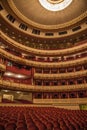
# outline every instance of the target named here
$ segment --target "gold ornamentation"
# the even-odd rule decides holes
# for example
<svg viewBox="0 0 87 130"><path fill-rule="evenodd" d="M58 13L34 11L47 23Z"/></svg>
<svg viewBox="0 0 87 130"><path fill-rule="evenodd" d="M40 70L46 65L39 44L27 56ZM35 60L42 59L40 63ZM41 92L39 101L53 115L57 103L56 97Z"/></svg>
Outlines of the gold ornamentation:
<svg viewBox="0 0 87 130"><path fill-rule="evenodd" d="M44 91L48 92L46 91L51 92L52 91L56 92L59 91L57 92L61 91L59 92L66 91L70 91L75 90L73 91L78 90L84 90L82 89L86 90L85 89L87 90L87 84L73 85L66 85L62 87L63 86L47 86L49 87L45 86L42 86L38 87L40 86L30 85L18 83L14 83L14 81L12 84L12 82L1 79L0 80L0 87L2 88L3 85L3 88L8 89L23 90L32 91L30 92L37 91Z"/></svg>
<svg viewBox="0 0 87 130"><path fill-rule="evenodd" d="M37 55L41 55L45 56L43 55L47 56L51 55L49 56L55 55L53 56L62 55L68 55L79 52L83 50L86 50L87 48L87 42L84 44L78 45L80 46L75 46L75 47L62 50L49 50L51 51L46 50L42 50L36 49L29 47L23 45L17 42L10 38L2 32L0 30L0 34L3 39L5 39L5 40L8 44L13 46L17 48L21 48L19 49L23 51L26 53L28 52L29 53Z"/></svg>

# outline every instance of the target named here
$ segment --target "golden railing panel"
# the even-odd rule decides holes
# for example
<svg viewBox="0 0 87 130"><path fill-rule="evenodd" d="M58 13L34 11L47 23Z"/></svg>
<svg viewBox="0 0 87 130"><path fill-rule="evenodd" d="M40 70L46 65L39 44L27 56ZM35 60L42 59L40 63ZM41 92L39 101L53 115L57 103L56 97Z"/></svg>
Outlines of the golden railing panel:
<svg viewBox="0 0 87 130"><path fill-rule="evenodd" d="M29 91L34 92L32 91L37 92L60 92L67 91L71 91L75 90L73 91L78 90L87 90L87 84L81 84L75 85L71 85L57 86L40 86L30 85L18 83L10 82L11 81L6 81L2 79L0 79L0 88L8 89L19 90L25 91Z"/></svg>
<svg viewBox="0 0 87 130"><path fill-rule="evenodd" d="M78 71L74 72L64 73L60 74L62 73L54 74L50 74L38 73L34 73L34 79L63 79L76 78L82 76L87 76L87 70L82 70L84 71Z"/></svg>

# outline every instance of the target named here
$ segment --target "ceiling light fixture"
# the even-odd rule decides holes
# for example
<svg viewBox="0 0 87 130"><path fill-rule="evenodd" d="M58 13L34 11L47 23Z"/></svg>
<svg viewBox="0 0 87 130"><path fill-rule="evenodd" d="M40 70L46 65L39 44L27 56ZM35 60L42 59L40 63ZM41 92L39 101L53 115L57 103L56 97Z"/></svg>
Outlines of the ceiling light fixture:
<svg viewBox="0 0 87 130"><path fill-rule="evenodd" d="M46 9L50 11L60 11L64 9L69 6L72 2L74 0L39 0L40 4Z"/></svg>

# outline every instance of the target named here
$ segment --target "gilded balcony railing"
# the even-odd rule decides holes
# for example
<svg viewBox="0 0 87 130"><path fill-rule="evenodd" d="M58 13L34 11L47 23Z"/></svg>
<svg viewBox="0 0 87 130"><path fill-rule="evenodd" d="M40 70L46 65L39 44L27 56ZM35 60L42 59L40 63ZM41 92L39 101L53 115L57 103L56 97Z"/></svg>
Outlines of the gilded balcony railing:
<svg viewBox="0 0 87 130"><path fill-rule="evenodd" d="M1 88L5 89L9 89L13 90L11 89L15 90L13 89L18 90L26 91L37 92L43 92L41 91L46 92L61 92L68 91L83 90L87 90L87 84L81 84L75 85L71 85L57 86L40 86L36 85L38 86L32 85L23 84L19 83L15 83L11 81L8 80L8 81L1 79L0 80L0 88L3 89Z"/></svg>

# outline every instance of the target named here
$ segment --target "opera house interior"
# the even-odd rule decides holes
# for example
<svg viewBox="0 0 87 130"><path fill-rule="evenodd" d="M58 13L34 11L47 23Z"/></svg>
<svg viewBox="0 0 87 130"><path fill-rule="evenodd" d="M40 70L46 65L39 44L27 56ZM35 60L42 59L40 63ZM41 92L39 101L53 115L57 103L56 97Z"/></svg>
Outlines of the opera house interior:
<svg viewBox="0 0 87 130"><path fill-rule="evenodd" d="M0 130L87 130L87 0L0 0Z"/></svg>

